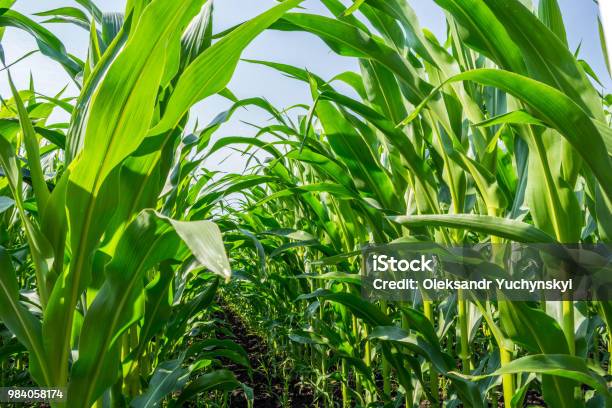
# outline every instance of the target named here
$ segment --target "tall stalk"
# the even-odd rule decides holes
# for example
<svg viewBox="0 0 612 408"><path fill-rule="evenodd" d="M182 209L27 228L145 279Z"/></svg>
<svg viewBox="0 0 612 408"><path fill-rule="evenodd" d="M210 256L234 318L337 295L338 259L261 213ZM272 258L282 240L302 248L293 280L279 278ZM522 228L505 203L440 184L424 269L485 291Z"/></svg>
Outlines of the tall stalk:
<svg viewBox="0 0 612 408"><path fill-rule="evenodd" d="M431 392L435 397L439 398L439 387L438 374L433 364L430 361L429 366L429 381ZM433 302L429 300L423 300L424 313L425 317L430 321L431 325L435 328L435 319L433 307Z"/></svg>
<svg viewBox="0 0 612 408"><path fill-rule="evenodd" d="M462 362L462 370L464 374L469 374L471 370L471 364L469 350L468 318L467 309L467 300L463 297L465 296L463 290L458 290L458 310L459 338L459 351L458 353Z"/></svg>

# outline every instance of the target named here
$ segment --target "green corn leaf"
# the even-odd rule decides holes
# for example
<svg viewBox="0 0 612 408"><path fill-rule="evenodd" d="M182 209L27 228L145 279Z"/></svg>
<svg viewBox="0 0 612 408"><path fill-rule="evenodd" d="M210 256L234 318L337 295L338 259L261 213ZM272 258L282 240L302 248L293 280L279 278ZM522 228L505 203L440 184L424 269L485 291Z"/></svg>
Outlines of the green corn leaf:
<svg viewBox="0 0 612 408"><path fill-rule="evenodd" d="M351 6L344 11L343 15L346 16L350 15L359 10L360 6L364 4L366 0L356 0Z"/></svg>
<svg viewBox="0 0 612 408"><path fill-rule="evenodd" d="M566 32L562 14L557 0L541 0L538 5L538 18L564 43L567 48L568 45Z"/></svg>
<svg viewBox="0 0 612 408"><path fill-rule="evenodd" d="M31 221L25 209L25 204L22 193L22 175L20 167L15 154L15 147L0 133L0 164L8 181L8 185L23 225L34 267L37 284L37 290L43 307L46 306L48 295L46 283L47 276L53 257L53 251L48 241L36 224Z"/></svg>
<svg viewBox="0 0 612 408"><path fill-rule="evenodd" d="M542 121L536 118L529 113L523 110L515 110L517 111L508 112L474 124L475 126L484 127L494 126L502 124L521 124L530 125L547 126Z"/></svg>
<svg viewBox="0 0 612 408"><path fill-rule="evenodd" d="M101 28L101 38L103 42L104 46L103 50L106 50L106 45L111 44L120 32L124 24L124 18L123 14L114 12L112 13L104 13L103 16L102 21L99 23Z"/></svg>
<svg viewBox="0 0 612 408"><path fill-rule="evenodd" d="M46 291L51 291L58 276L63 272L65 259L62 255L65 251L67 231L68 229L65 208L67 198L66 193L68 178L66 173L57 183L40 218L40 229L42 234L49 243L54 254L53 263L45 279Z"/></svg>
<svg viewBox="0 0 612 408"><path fill-rule="evenodd" d="M437 335L432 324L429 320L423 313L416 309L409 307L403 307L401 308L403 315L407 320L410 327L422 334L429 343L435 346L439 346L439 340Z"/></svg>
<svg viewBox="0 0 612 408"><path fill-rule="evenodd" d="M40 161L39 145L35 130L29 117L26 109L17 90L14 85L9 72L8 79L17 109L18 114L27 154L29 167L32 178L33 186L39 212L44 211L49 199L49 193L44 176Z"/></svg>
<svg viewBox="0 0 612 408"><path fill-rule="evenodd" d="M294 279L302 278L303 279L310 279L331 280L339 282L344 282L353 284L357 285L361 285L361 279L359 275L341 272L329 272L322 274L304 274L298 275L291 277Z"/></svg>
<svg viewBox="0 0 612 408"><path fill-rule="evenodd" d="M188 379L189 373L187 369L182 367L183 358L180 358L175 360L165 361L161 363L157 366L149 383L148 387L143 394L131 401L131 406L135 408L146 408L159 406L164 397L171 393L179 390L183 388Z"/></svg>
<svg viewBox="0 0 612 408"><path fill-rule="evenodd" d="M161 263L160 270L156 277L149 282L145 289L144 323L141 329L137 348L124 360L124 364L128 365L128 372L131 372L135 364L138 364L139 358L142 354L144 350L149 344L150 340L164 328L171 317L173 296L170 289L170 285L174 277L172 272L172 268L169 263Z"/></svg>
<svg viewBox="0 0 612 408"><path fill-rule="evenodd" d="M83 148L87 124L88 117L95 92L107 73L113 62L126 43L132 23L129 18L124 25L120 33L111 44L107 46L106 50L91 72L89 67L84 70L85 81L72 115L67 137L67 142L65 151L66 155L66 164L70 164ZM88 52L92 54L91 59L95 61L97 52L96 48L100 47L97 31L94 37L89 40L94 42L94 48L90 48ZM95 33L90 32L91 36Z"/></svg>
<svg viewBox="0 0 612 408"><path fill-rule="evenodd" d="M612 66L611 68L612 61L608 50L608 46L606 40L605 32L600 18L598 18L598 28L600 40L601 47L604 58L608 72L608 73L612 78Z"/></svg>
<svg viewBox="0 0 612 408"><path fill-rule="evenodd" d="M443 353L441 349L437 348L425 341L426 340L418 335L412 334L396 326L379 326L374 328L368 338L386 341L391 341L401 343L417 353L424 356L433 363L439 373L448 373L453 365L450 356Z"/></svg>
<svg viewBox="0 0 612 408"><path fill-rule="evenodd" d="M366 91L363 82L362 78L356 73L351 71L347 71L333 77L329 82L331 83L335 81L339 81L343 82L353 88L358 95L363 99L367 99Z"/></svg>
<svg viewBox="0 0 612 408"><path fill-rule="evenodd" d="M181 66L185 67L195 60L199 55L211 46L212 42L212 23L213 1L208 1L202 8L200 12L187 28L182 38L181 50Z"/></svg>
<svg viewBox="0 0 612 408"><path fill-rule="evenodd" d="M531 353L564 354L569 354L569 349L567 343L558 340L563 337L563 332L554 318L548 315L542 310L533 308L523 303L500 302L499 306L500 310L500 318L503 329L507 336L516 343L524 347Z"/></svg>
<svg viewBox="0 0 612 408"><path fill-rule="evenodd" d="M175 309L174 318L168 323L165 334L168 339L168 341L173 342L185 336L187 324L190 318L208 307L212 304L217 294L217 290L219 286L219 279L214 278L205 290L198 293L196 298L186 303L180 305L176 311ZM180 300L178 299L175 296L175 301Z"/></svg>
<svg viewBox="0 0 612 408"><path fill-rule="evenodd" d="M537 375L531 373L528 378L521 387L516 390L516 393L511 402L511 408L518 408L523 407L526 394L531 384Z"/></svg>
<svg viewBox="0 0 612 408"><path fill-rule="evenodd" d="M273 157L278 158L282 156L281 152L277 149L270 143L259 139L255 139L251 137L237 136L228 136L219 139L211 146L206 155L209 156L222 149L230 145L240 144L251 145L258 147L270 153Z"/></svg>
<svg viewBox="0 0 612 408"><path fill-rule="evenodd" d="M183 72L170 98L166 112L160 122L151 130L151 134L159 134L175 127L180 120L195 103L224 89L229 82L239 60L241 53L254 38L290 9L298 5L303 0L287 0L266 12L242 25L199 55Z"/></svg>
<svg viewBox="0 0 612 408"><path fill-rule="evenodd" d="M421 227L425 226L442 227L471 230L472 231L504 238L518 242L545 243L555 241L552 237L533 226L524 222L491 216L462 214L444 214L442 215L426 215L410 216L390 217L391 220L400 224L410 227Z"/></svg>
<svg viewBox="0 0 612 408"><path fill-rule="evenodd" d="M50 16L55 18L46 21L47 23L64 21L73 22L77 25L89 31L90 20L86 13L80 9L73 7L61 7L37 13L34 15L41 16Z"/></svg>
<svg viewBox="0 0 612 408"><path fill-rule="evenodd" d="M102 22L103 14L102 12L96 4L91 0L75 0L75 1L89 11L90 14L95 18L96 22L100 23Z"/></svg>
<svg viewBox="0 0 612 408"><path fill-rule="evenodd" d="M583 383L595 389L603 395L608 403L612 401L610 393L608 391L605 379L590 369L582 358L567 355L549 354L540 354L527 356L520 358L509 363L490 375L501 375L505 373L514 373L531 372L563 377ZM558 406L573 406L573 401L563 401L563 405Z"/></svg>
<svg viewBox="0 0 612 408"><path fill-rule="evenodd" d="M197 394L213 390L228 391L238 388L240 384L232 372L225 369L221 369L203 375L193 380L183 391L178 398L172 405L173 407L178 406L184 402L189 400L197 395Z"/></svg>
<svg viewBox="0 0 612 408"><path fill-rule="evenodd" d="M127 0L126 3L124 16L129 16L137 22L139 19L145 7L149 4L151 0Z"/></svg>
<svg viewBox="0 0 612 408"><path fill-rule="evenodd" d="M407 41L400 22L383 12L374 7L372 7L366 3L360 9L360 11L374 28L385 40L390 45L399 50L405 49Z"/></svg>
<svg viewBox="0 0 612 408"><path fill-rule="evenodd" d="M31 313L26 309L19 299L19 288L16 275L9 255L4 248L0 247L0 319L3 323L17 338L27 349L29 353L30 373L35 381L39 384L43 385L51 383L50 373L48 369L46 356L42 342L41 327L40 321Z"/></svg>
<svg viewBox="0 0 612 408"><path fill-rule="evenodd" d="M266 66L276 70L292 78L308 83L310 79L315 81L317 86L321 90L331 90L331 85L321 77L306 70L290 65L276 62L260 60L244 59L245 62Z"/></svg>
<svg viewBox="0 0 612 408"><path fill-rule="evenodd" d="M82 63L73 57L68 55L64 46L58 38L49 31L34 21L14 10L7 10L0 15L0 27L14 27L25 31L32 35L36 41L41 52L61 64L71 77L75 78L82 69Z"/></svg>
<svg viewBox="0 0 612 408"><path fill-rule="evenodd" d="M348 308L358 317L362 319L368 324L372 326L391 326L392 322L388 316L381 312L378 307L356 295L349 293L339 293L326 292L316 295L321 299L341 304Z"/></svg>

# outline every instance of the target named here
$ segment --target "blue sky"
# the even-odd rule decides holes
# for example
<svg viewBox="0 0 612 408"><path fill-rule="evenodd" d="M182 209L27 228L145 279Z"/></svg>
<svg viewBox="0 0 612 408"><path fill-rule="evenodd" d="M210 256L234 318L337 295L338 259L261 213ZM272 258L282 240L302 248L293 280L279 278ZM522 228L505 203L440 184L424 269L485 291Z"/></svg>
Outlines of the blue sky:
<svg viewBox="0 0 612 408"><path fill-rule="evenodd" d="M246 59L266 59L308 68L312 72L328 79L343 71L357 70L356 60L336 56L317 38L308 34L267 31L253 42L242 56ZM310 97L306 86L263 67L241 62L229 87L240 97L264 96L277 107L286 107L299 103L310 103ZM597 5L591 0L559 0L567 28L570 46L573 51L581 44L580 58L588 61L608 90L612 90L612 81L606 70L601 50L597 28ZM18 86L26 87L31 71L38 91L47 94L54 94L70 82L65 73L55 64L41 55L35 55L11 69ZM220 31L258 14L277 3L273 0L216 0L215 5L215 32ZM439 37L444 35L444 16L440 8L431 0L409 0L419 17L421 26L427 28ZM55 24L51 28L64 42L71 53L84 57L87 45L87 32L74 26ZM26 34L14 29L8 29L2 44L9 62L36 48L33 40ZM233 121L222 128L219 135L241 135L254 133L252 128L241 121L264 124L268 117L255 109L240 112ZM70 0L17 0L15 8L25 14L76 4ZM220 97L212 97L198 104L194 110L201 123L205 123L229 105ZM241 171L245 161L235 154L219 166L218 161L227 155L227 151L216 155L210 165L225 171ZM104 11L122 11L126 0L99 0L98 4ZM328 14L319 0L305 0L303 6L307 12ZM8 87L3 73L0 79L0 94L7 96ZM75 89L69 87L69 92L75 93Z"/></svg>

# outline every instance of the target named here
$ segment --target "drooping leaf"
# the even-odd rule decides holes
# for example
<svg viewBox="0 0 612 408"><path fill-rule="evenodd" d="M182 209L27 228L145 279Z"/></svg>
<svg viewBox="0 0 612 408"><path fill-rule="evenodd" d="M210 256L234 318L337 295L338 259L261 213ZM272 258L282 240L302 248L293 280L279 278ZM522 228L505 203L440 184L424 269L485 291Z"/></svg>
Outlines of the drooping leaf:
<svg viewBox="0 0 612 408"><path fill-rule="evenodd" d="M416 227L429 226L464 229L509 239L518 242L527 242L538 243L555 242L554 238L533 226L524 222L496 217L482 215L460 214L443 214L439 215L424 215L392 217L390 219L395 222L408 226Z"/></svg>

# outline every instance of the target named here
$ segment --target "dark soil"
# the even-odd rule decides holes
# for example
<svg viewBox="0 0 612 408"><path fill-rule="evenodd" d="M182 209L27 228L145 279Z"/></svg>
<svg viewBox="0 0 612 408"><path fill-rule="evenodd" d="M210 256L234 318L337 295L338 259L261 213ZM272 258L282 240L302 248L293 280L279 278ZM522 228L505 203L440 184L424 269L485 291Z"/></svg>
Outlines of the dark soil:
<svg viewBox="0 0 612 408"><path fill-rule="evenodd" d="M536 408L546 408L547 406L542 398L540 394L533 390L528 390L523 403L523 407ZM424 401L418 406L421 408L431 408L434 406L428 401ZM506 406L503 399L501 395L496 408L503 408ZM490 402L488 407L493 407ZM463 408L465 406L461 405L459 406Z"/></svg>
<svg viewBox="0 0 612 408"><path fill-rule="evenodd" d="M230 333L217 332L216 337L220 339L230 339L242 346L248 355L252 371L231 361L223 359L224 367L232 371L240 381L253 389L255 408L303 408L317 407L314 393L312 388L300 382L296 376L288 379L277 374L266 372L272 367L279 367L284 363L279 356L275 356L270 353L265 340L256 334L250 331L241 318L222 302L218 302L221 306L223 312L217 312L215 317L226 322ZM523 407L547 407L540 394L534 390L529 390L526 394ZM248 408L243 390L238 389L232 393L229 400L229 408ZM331 390L335 400L341 401L340 388ZM497 408L505 407L503 398L500 394ZM423 402L420 406L424 408L432 406L427 402ZM382 388L382 377L376 378ZM458 364L460 370L461 361L459 359Z"/></svg>
<svg viewBox="0 0 612 408"><path fill-rule="evenodd" d="M224 315L221 319L226 320L234 337L218 333L216 338L223 339L230 339L243 347L248 354L252 371L250 376L248 369L227 360L223 361L226 368L232 371L240 381L253 389L255 408L285 408L292 407L296 408L309 407L315 407L313 390L303 384L300 384L297 378L286 379L274 374L263 371L264 367L278 367L283 363L276 357L270 355L266 342L260 337L250 332L240 318L228 307L222 306ZM230 395L229 406L233 408L240 408L248 406L242 390L236 390Z"/></svg>
<svg viewBox="0 0 612 408"><path fill-rule="evenodd" d="M525 406L536 407L547 407L547 406L542 398L540 394L533 390L528 390L525 397L524 404Z"/></svg>

